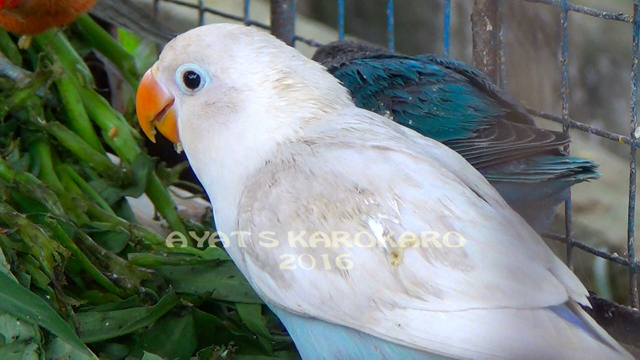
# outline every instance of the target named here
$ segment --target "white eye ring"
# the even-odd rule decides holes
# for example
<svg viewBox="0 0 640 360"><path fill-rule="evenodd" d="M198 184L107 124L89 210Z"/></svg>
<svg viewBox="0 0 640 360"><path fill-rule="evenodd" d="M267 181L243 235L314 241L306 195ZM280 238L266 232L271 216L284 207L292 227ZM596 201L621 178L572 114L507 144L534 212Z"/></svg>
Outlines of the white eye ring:
<svg viewBox="0 0 640 360"><path fill-rule="evenodd" d="M190 63L181 65L176 71L175 78L176 83L181 91L186 94L195 94L207 86L211 79L206 71L202 67Z"/></svg>

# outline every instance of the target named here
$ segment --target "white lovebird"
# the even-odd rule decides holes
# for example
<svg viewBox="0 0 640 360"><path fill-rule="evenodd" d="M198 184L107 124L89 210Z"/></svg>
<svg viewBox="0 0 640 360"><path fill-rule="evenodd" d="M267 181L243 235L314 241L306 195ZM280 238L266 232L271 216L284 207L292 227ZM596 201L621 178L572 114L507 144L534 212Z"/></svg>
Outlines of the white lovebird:
<svg viewBox="0 0 640 360"><path fill-rule="evenodd" d="M172 141L180 143L211 200L218 231L230 237L226 249L239 269L287 328L303 359L424 359L449 358L495 359L631 359L630 355L583 311L579 304L588 305L586 288L473 167L454 151L374 113L356 108L345 88L321 66L265 32L239 25L215 24L190 30L171 41L141 82L137 97L138 118L144 132L153 139L156 128Z"/></svg>

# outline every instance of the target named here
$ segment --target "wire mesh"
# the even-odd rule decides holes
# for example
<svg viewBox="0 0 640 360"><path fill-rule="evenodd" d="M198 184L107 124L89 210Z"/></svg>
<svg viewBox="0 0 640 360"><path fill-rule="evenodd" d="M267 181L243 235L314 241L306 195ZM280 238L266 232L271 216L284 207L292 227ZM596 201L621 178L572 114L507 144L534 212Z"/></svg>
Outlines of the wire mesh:
<svg viewBox="0 0 640 360"><path fill-rule="evenodd" d="M635 255L635 218L638 139L640 135L637 119L638 81L638 66L640 38L640 0L634 0L632 14L608 12L574 4L566 0L520 0L525 2L542 4L556 7L561 10L560 22L561 26L560 42L561 46L560 64L561 68L561 116L546 113L535 109L526 108L532 115L562 124L564 132L574 129L629 146L629 172L627 250L626 256L622 256L597 249L573 238L571 199L565 203L565 234L544 234L547 238L566 243L567 265L573 269L573 251L575 247L586 252L628 268L629 276L629 292L631 304L635 309L639 307L637 283L637 275L640 271L640 263ZM569 117L569 95L568 20L570 11L602 19L630 23L633 28L631 83L630 100L630 136L606 131ZM295 34L295 0L271 0L271 26L254 20L250 16L250 0L244 0L242 16L223 12L204 5L204 0L198 0L197 4L179 0L154 0L156 10L160 1L197 9L201 25L206 14L212 14L252 26L270 30L284 41L292 45L299 41L315 47L321 47L323 43ZM476 36L489 36L493 41L474 43L474 54L490 55L492 64L488 67L475 66L488 73L493 80L504 89L506 85L504 36L502 22L504 16L503 7L503 0L477 0L475 4L482 3L493 13L480 15L489 16L495 24L489 31L493 34L472 34ZM443 55L450 56L451 0L443 0ZM386 6L388 47L391 51L395 50L394 24L394 0L387 0ZM345 40L345 0L336 0L337 8L337 28L339 40ZM493 47L490 52L484 45Z"/></svg>

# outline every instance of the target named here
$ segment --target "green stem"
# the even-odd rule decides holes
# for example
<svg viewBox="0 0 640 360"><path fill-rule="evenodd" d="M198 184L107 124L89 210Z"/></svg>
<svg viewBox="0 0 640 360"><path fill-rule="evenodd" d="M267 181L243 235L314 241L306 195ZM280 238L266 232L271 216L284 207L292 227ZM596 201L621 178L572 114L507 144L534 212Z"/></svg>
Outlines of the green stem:
<svg viewBox="0 0 640 360"><path fill-rule="evenodd" d="M187 234L187 230L179 216L174 202L168 190L154 172L150 176L147 182L145 192L149 198L154 204L157 210L170 226L172 230L177 231L183 234Z"/></svg>
<svg viewBox="0 0 640 360"><path fill-rule="evenodd" d="M119 113L115 112L104 98L91 89L80 86L78 90L89 116L102 130L104 139L124 162L131 164L141 151L136 142L133 134L138 135ZM84 74L90 74L85 64L65 38L61 34L48 31L34 38L43 49L47 46L56 54L67 71L73 73L79 70ZM172 229L186 234L186 229L179 217L173 201L166 188L161 183L155 174L151 174L147 184L146 193ZM75 76L70 77L77 80Z"/></svg>
<svg viewBox="0 0 640 360"><path fill-rule="evenodd" d="M24 105L28 101L40 101L35 97L38 91L47 81L46 74L43 73L32 76L31 79L27 83L11 90L11 96L2 101L2 105L0 109L0 119L4 118L7 113L14 108Z"/></svg>
<svg viewBox="0 0 640 360"><path fill-rule="evenodd" d="M92 46L116 65L125 79L135 91L138 85L138 77L136 63L134 57L128 52L107 32L100 26L87 14L81 14L75 21L80 27L85 37Z"/></svg>
<svg viewBox="0 0 640 360"><path fill-rule="evenodd" d="M61 164L58 168L59 170L69 176L85 195L96 202L101 208L116 217L116 215L111 208L103 198L79 175L69 166L65 164Z"/></svg>
<svg viewBox="0 0 640 360"><path fill-rule="evenodd" d="M87 212L93 219L100 222L109 223L120 226L125 229L128 229L131 234L134 238L142 239L147 244L153 247L155 250L167 253L185 253L195 255L201 257L206 257L203 251L193 247L167 247L166 239L155 233L146 229L139 225L130 223L116 216L111 215L103 210L95 204L89 204Z"/></svg>
<svg viewBox="0 0 640 360"><path fill-rule="evenodd" d="M43 50L50 50L52 53L48 53L51 63L55 64L55 56L60 60L60 64L66 69L70 76L70 79L79 86L91 87L94 85L90 71L83 59L79 56L73 47L65 37L63 33L55 29L50 29L34 37L34 42Z"/></svg>
<svg viewBox="0 0 640 360"><path fill-rule="evenodd" d="M134 161L141 151L138 147L126 122L119 113L116 113L103 98L93 91L85 89L81 89L81 95L85 104L85 108L89 111L89 115L105 133L114 127L118 127L118 131L115 137L106 136L105 139L121 159L129 164ZM160 213L173 230L186 234L186 229L177 212L175 204L167 189L154 172L149 177L145 191Z"/></svg>
<svg viewBox="0 0 640 360"><path fill-rule="evenodd" d="M73 197L78 197L83 195L82 191L69 175L60 170L63 164L56 162L55 166L56 174L58 178L67 192L69 194ZM87 220L88 222L88 217Z"/></svg>
<svg viewBox="0 0 640 360"><path fill-rule="evenodd" d="M151 280L155 274L147 269L137 267L113 253L103 248L92 240L88 235L81 231L77 231L76 236L80 247L84 248L86 253L92 255L92 263L100 264L107 272L113 275L114 281L118 283L120 287L126 289L128 293L138 292L142 286L141 283L145 280Z"/></svg>
<svg viewBox="0 0 640 360"><path fill-rule="evenodd" d="M67 250L63 248L60 244L50 239L43 230L28 219L23 215L17 212L9 205L0 200L0 220L8 225L10 229L14 230L19 238L29 247L30 252L38 261L42 265L45 272L50 279L55 281L55 269L58 265L63 263L62 256L67 256Z"/></svg>
<svg viewBox="0 0 640 360"><path fill-rule="evenodd" d="M138 146L133 134L136 133L125 120L120 113L114 110L104 98L91 89L81 88L80 93L82 99L89 116L102 130L104 139L114 150L119 157L128 164L132 163L141 151Z"/></svg>
<svg viewBox="0 0 640 360"><path fill-rule="evenodd" d="M0 178L7 182L11 183L19 193L25 196L33 198L45 205L49 213L62 218L65 217L63 208L55 194L42 183L38 178L27 172L17 172L8 167L2 158L0 158Z"/></svg>
<svg viewBox="0 0 640 360"><path fill-rule="evenodd" d="M18 48L15 43L6 30L0 28L0 51L14 64L21 67L22 61L22 57Z"/></svg>
<svg viewBox="0 0 640 360"><path fill-rule="evenodd" d="M121 169L115 164L104 154L96 150L92 147L82 138L72 131L70 130L60 123L55 121L46 122L45 130L52 135L59 141L61 145L65 147L83 161L91 165L104 175L108 174L111 176L121 173Z"/></svg>
<svg viewBox="0 0 640 360"><path fill-rule="evenodd" d="M86 112L79 94L73 82L67 74L60 76L55 80L60 96L68 115L67 120L69 127L96 151L104 156L105 152L99 139L93 128L92 124Z"/></svg>
<svg viewBox="0 0 640 360"><path fill-rule="evenodd" d="M53 157L53 165L57 176L65 190L64 194L58 192L58 197L65 197L65 204L67 205L65 209L71 217L78 225L87 223L90 221L89 217L85 214L86 205L89 201L85 197L82 191L70 177L65 173L60 171L60 166L62 165L57 157Z"/></svg>
<svg viewBox="0 0 640 360"><path fill-rule="evenodd" d="M54 219L48 218L47 220L51 227L54 236L58 242L68 249L75 258L93 279L99 284L107 290L119 296L124 298L128 296L127 293L116 286L97 269L80 249Z"/></svg>
<svg viewBox="0 0 640 360"><path fill-rule="evenodd" d="M40 167L38 177L51 189L56 193L60 193L65 191L60 181L56 175L53 164L51 149L48 143L42 139L35 139L31 145L31 149L39 160Z"/></svg>

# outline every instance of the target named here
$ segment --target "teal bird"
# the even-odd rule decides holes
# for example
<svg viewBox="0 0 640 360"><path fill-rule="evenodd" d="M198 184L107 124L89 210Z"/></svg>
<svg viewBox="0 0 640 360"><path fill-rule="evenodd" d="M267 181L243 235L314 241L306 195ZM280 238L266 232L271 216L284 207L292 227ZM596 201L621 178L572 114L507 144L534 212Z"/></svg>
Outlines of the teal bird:
<svg viewBox="0 0 640 360"><path fill-rule="evenodd" d="M536 127L533 118L522 105L492 83L486 75L460 61L428 54L413 57L392 53L373 45L349 41L331 43L318 49L312 59L322 64L349 89L356 106L381 114L423 135L441 142L460 154L480 172L498 191L512 208L518 212L539 234L547 229L559 204L568 198L569 188L575 184L600 177L596 164L589 160L568 156L563 148L571 141L568 134Z"/></svg>

